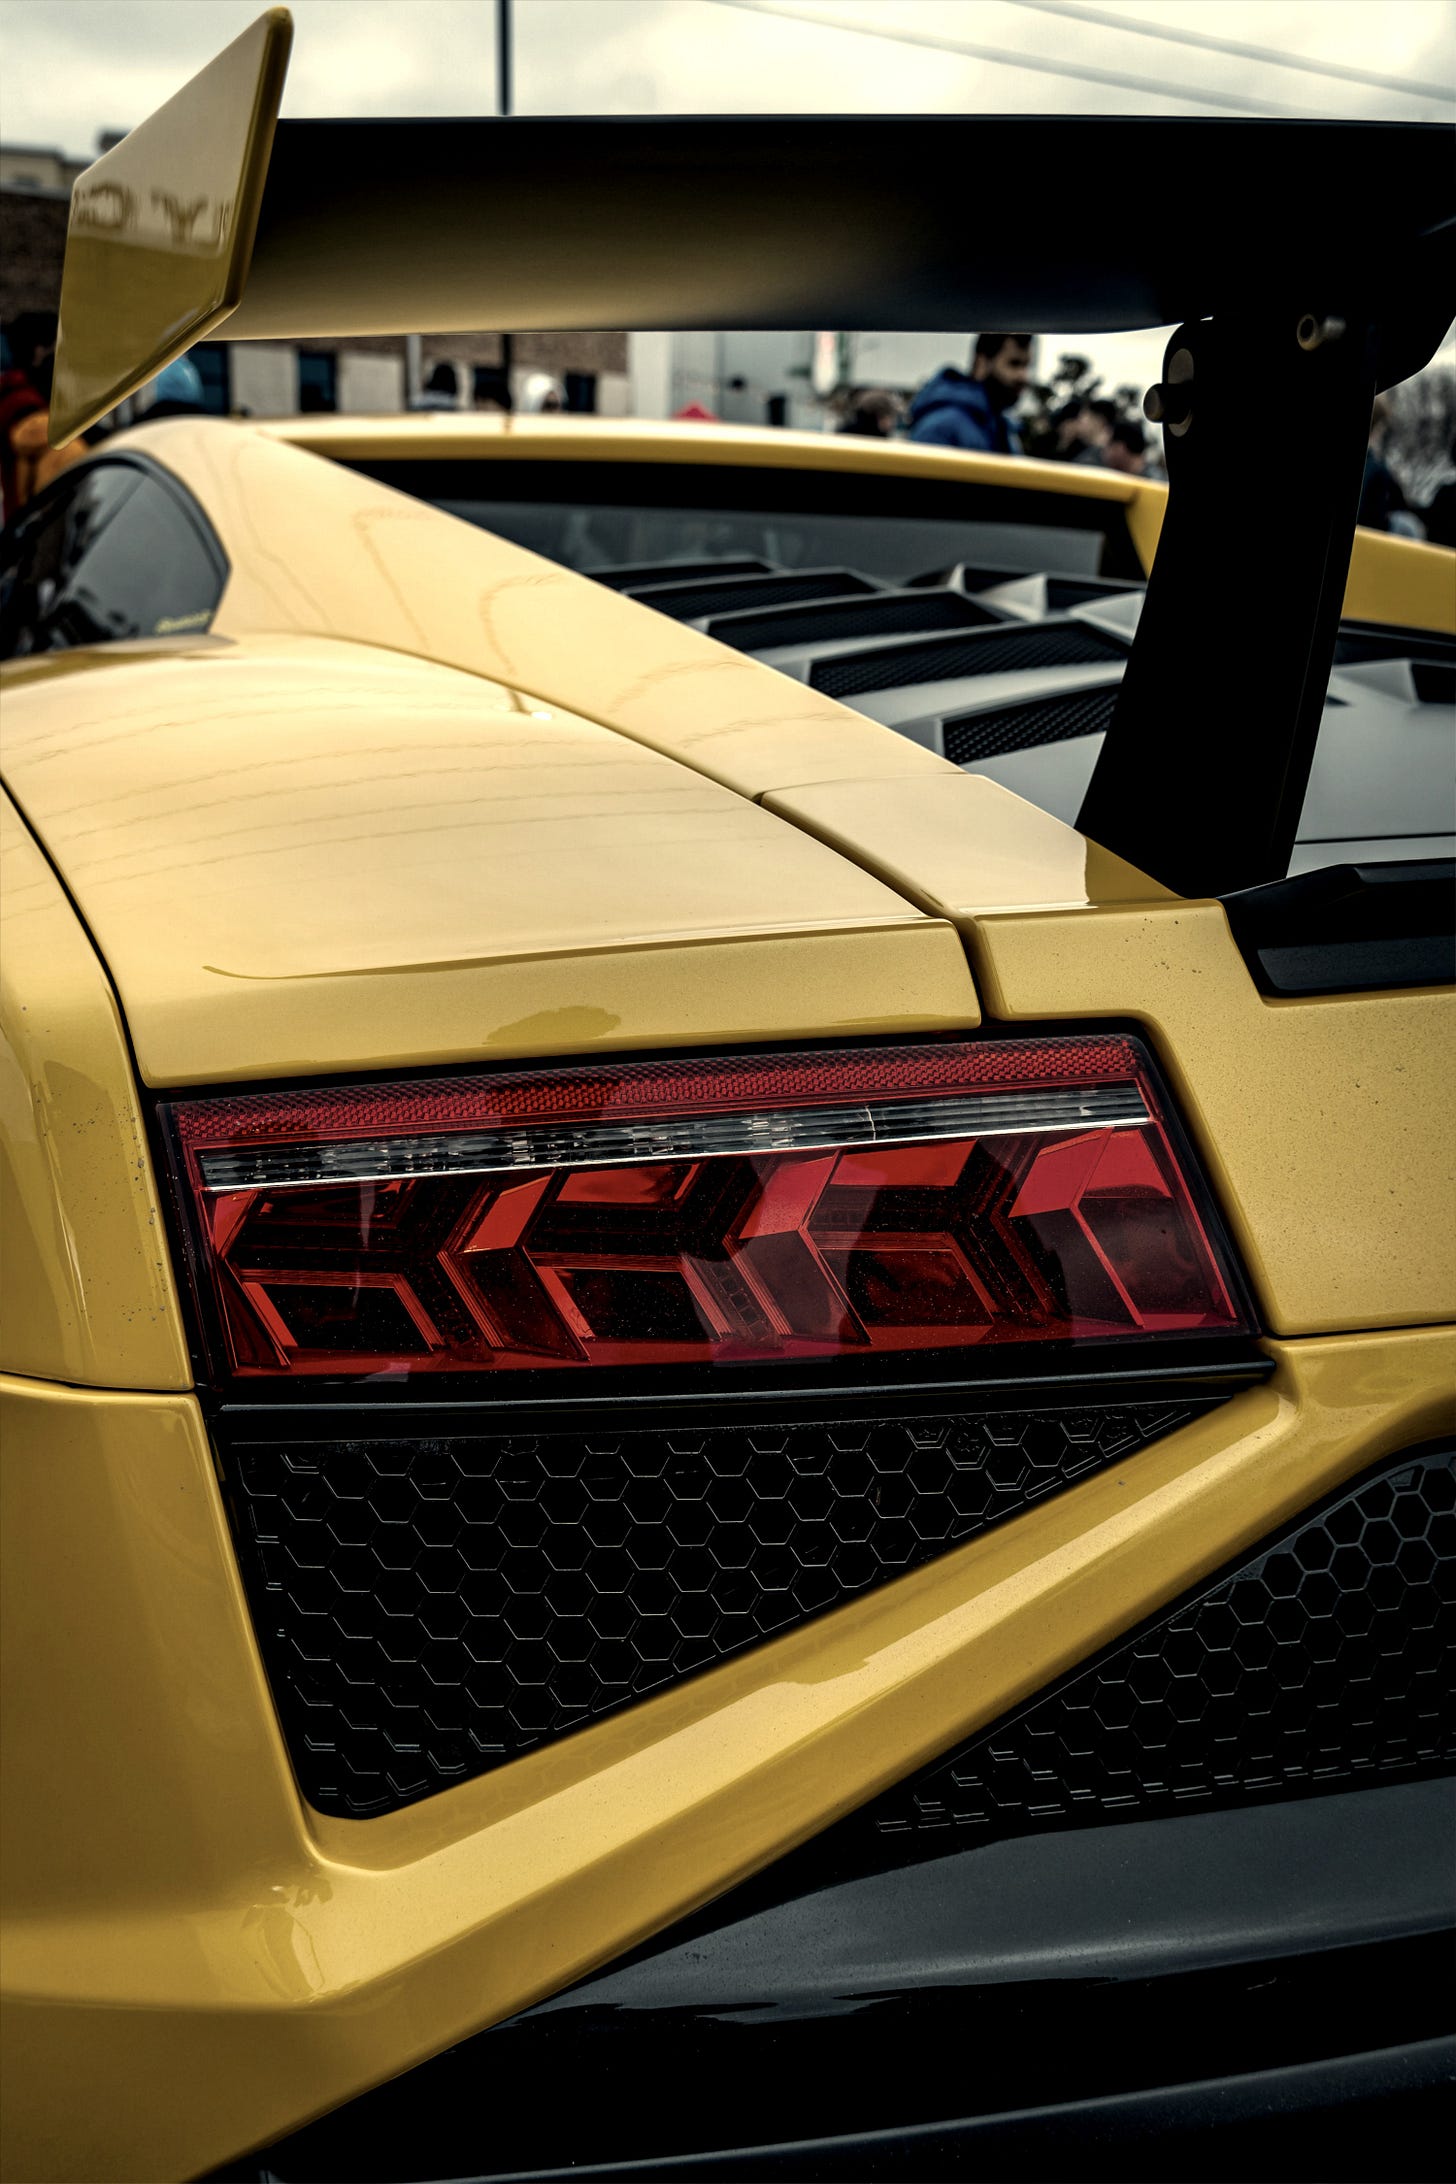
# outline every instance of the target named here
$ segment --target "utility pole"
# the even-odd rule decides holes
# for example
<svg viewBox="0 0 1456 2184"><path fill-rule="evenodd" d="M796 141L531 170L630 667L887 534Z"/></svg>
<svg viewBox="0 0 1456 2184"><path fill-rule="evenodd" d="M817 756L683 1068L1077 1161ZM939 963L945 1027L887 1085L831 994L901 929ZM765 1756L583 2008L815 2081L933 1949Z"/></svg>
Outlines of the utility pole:
<svg viewBox="0 0 1456 2184"><path fill-rule="evenodd" d="M496 72L497 109L499 118L510 118L512 111L512 28L511 0L496 0L497 61ZM500 337L502 369L508 409L513 407L512 379L513 371L513 335L503 330Z"/></svg>

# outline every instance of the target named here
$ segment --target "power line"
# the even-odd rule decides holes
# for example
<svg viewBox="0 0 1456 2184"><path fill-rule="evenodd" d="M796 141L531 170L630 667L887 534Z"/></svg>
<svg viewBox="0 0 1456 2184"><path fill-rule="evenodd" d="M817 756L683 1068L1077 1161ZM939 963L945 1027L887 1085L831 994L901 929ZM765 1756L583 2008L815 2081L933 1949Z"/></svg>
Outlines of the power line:
<svg viewBox="0 0 1456 2184"><path fill-rule="evenodd" d="M1337 64L1151 22L1136 20L1105 9L1064 0L1007 0L1009 4L1076 21L1087 22L1135 36L1139 36L1423 98L1445 104L1451 101L1449 90L1434 90L1416 80Z"/></svg>
<svg viewBox="0 0 1456 2184"><path fill-rule="evenodd" d="M1234 93L1181 86L1156 79L1101 69L1092 64L1062 61L914 31L847 22L837 18L804 13L777 0L711 0L715 4L793 21L812 27L852 34L1027 70L1064 79L1082 80L1117 89L1179 100L1191 104L1273 116L1295 117L1297 110L1284 105Z"/></svg>

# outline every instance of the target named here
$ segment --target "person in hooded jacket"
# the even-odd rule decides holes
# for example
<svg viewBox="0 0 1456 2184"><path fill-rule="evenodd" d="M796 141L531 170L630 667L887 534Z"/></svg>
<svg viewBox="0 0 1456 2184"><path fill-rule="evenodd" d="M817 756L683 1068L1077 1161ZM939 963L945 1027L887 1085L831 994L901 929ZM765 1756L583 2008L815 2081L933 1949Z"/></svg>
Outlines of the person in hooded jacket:
<svg viewBox="0 0 1456 2184"><path fill-rule="evenodd" d="M1010 414L1028 381L1032 365L1032 336L1018 333L983 333L975 340L969 375L947 365L919 390L910 407L910 440L986 453L1016 454L1021 451L1020 437Z"/></svg>

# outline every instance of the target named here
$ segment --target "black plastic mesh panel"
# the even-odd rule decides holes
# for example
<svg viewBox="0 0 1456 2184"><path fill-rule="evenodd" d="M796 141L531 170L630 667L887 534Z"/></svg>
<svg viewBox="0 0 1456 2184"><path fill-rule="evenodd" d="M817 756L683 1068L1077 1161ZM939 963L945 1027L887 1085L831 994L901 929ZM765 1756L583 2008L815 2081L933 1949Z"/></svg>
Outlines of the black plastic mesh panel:
<svg viewBox="0 0 1456 2184"><path fill-rule="evenodd" d="M990 611L955 591L891 592L763 613L739 613L714 619L709 625L707 634L745 651L887 635L988 625L997 619Z"/></svg>
<svg viewBox="0 0 1456 2184"><path fill-rule="evenodd" d="M961 637L818 660L809 677L812 686L837 699L921 683L1008 672L1126 660L1128 647L1093 629L1070 623L1041 623L973 632Z"/></svg>
<svg viewBox="0 0 1456 2184"><path fill-rule="evenodd" d="M958 764L970 764L988 757L1105 731L1116 703L1117 686L948 719L943 723L944 755Z"/></svg>
<svg viewBox="0 0 1456 2184"><path fill-rule="evenodd" d="M1447 1451L1420 1455L1385 1468L1263 1549L1250 1561L955 1755L867 1808L865 1817L880 1835L958 1834L992 1837L1087 1821L1128 1819L1444 1770L1456 1757L1456 1463Z"/></svg>
<svg viewBox="0 0 1456 2184"><path fill-rule="evenodd" d="M617 1431L605 1427L422 1439L237 1442L226 1457L229 1500L253 1612L300 1785L316 1808L357 1816L386 1811L482 1771L836 1605L921 1562L1184 1423L1205 1401L972 1414L962 1411Z"/></svg>
<svg viewBox="0 0 1456 2184"><path fill-rule="evenodd" d="M772 573L769 563L753 558L713 558L709 557L650 564L618 564L586 569L582 572L597 582L617 590L711 578L717 580Z"/></svg>
<svg viewBox="0 0 1456 2184"><path fill-rule="evenodd" d="M816 600L872 592L876 587L846 570L834 569L793 574L745 577L734 580L693 583L669 583L641 588L633 585L627 595L679 620L692 620L737 609L807 600Z"/></svg>

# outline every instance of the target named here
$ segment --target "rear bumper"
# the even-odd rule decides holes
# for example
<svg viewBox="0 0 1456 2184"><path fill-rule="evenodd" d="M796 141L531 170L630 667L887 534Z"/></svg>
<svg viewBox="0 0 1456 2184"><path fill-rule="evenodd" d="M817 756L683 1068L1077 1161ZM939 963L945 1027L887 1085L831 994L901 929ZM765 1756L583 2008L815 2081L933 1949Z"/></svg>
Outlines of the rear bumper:
<svg viewBox="0 0 1456 2184"><path fill-rule="evenodd" d="M1439 1329L1271 1345L1275 1376L1154 1446L891 1585L515 1764L375 1822L322 1819L299 1799L259 1662L200 1412L191 1397L91 1394L13 1380L5 1383L6 1946L9 2171L32 2179L185 2177L234 2158L564 1988L786 1852L1000 1714L1369 1464L1446 1428L1456 1339Z"/></svg>

